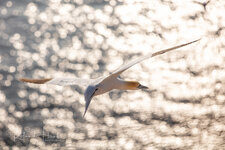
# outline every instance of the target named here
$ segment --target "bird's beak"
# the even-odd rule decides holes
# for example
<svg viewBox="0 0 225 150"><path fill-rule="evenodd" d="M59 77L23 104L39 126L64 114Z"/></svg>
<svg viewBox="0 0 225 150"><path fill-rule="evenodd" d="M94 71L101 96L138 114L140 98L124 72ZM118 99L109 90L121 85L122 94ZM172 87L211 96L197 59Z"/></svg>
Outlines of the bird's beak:
<svg viewBox="0 0 225 150"><path fill-rule="evenodd" d="M138 89L150 89L146 86L142 86L144 85L139 84Z"/></svg>

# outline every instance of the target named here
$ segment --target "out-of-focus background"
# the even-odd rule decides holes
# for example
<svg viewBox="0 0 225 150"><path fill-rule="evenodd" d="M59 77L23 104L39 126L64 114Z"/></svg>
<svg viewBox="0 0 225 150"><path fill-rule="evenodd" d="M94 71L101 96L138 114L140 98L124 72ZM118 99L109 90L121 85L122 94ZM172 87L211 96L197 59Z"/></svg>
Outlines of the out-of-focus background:
<svg viewBox="0 0 225 150"><path fill-rule="evenodd" d="M23 0L1 0L0 5L0 144L1 149L14 149L29 148L44 149L48 148L57 149L156 149L225 149L225 41L225 0L187 0L183 1L177 0L170 1L164 0L159 1L147 0ZM50 85L38 85L22 83L17 80L21 77L37 78L60 77L72 77L95 78L114 70L125 62L142 55L190 41L199 38L203 39L199 42L169 53L145 61L124 72L122 78L129 80L137 80L150 87L150 91L114 91L94 98L85 117L81 117L84 111L83 88L78 86L63 87Z"/></svg>

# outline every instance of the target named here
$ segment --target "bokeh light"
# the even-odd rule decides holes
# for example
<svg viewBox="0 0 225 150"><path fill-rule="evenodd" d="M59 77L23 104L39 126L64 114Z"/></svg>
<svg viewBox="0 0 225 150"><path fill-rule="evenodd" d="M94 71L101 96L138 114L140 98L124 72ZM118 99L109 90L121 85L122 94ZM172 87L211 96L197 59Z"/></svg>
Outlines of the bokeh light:
<svg viewBox="0 0 225 150"><path fill-rule="evenodd" d="M181 1L177 0L169 1L129 0L33 0L27 1L5 0L0 2L0 115L0 145L2 149L125 149L225 149L224 141L225 137L225 72L224 68L225 60L224 42L225 30L224 0L196 1ZM37 78L68 77L93 78L108 74L124 63L139 56L165 48L193 40L198 38L202 38L200 42L164 55L142 62L123 73L120 77L130 80L137 80L151 88L146 91L114 91L94 98L85 117L82 117L85 103L83 97L84 88L78 86L64 87L49 85L38 85L21 83L18 79L22 77Z"/></svg>

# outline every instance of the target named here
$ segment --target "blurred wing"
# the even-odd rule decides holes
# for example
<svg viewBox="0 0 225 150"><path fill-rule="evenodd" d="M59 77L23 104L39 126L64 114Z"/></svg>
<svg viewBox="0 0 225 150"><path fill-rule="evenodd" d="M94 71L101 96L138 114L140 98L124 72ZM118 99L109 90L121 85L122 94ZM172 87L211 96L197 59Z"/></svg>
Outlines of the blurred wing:
<svg viewBox="0 0 225 150"><path fill-rule="evenodd" d="M91 97L90 97L86 99L85 100L85 110L83 116L84 117L88 109L88 108L93 96Z"/></svg>
<svg viewBox="0 0 225 150"><path fill-rule="evenodd" d="M91 86L91 85L86 88L88 89L86 89L84 94L85 98L85 110L83 116L84 117L88 109L90 103L97 89L95 86Z"/></svg>
<svg viewBox="0 0 225 150"><path fill-rule="evenodd" d="M77 85L86 86L90 84L92 81L93 83L93 79L89 79L73 78L57 78L53 79L46 83L49 84L53 84L62 86L73 85Z"/></svg>
<svg viewBox="0 0 225 150"><path fill-rule="evenodd" d="M77 85L86 86L92 82L94 80L92 79L88 79L72 78L57 78L51 79L53 78L45 79L31 79L24 78L20 79L20 81L32 83L39 84L51 84L63 86L73 85Z"/></svg>
<svg viewBox="0 0 225 150"><path fill-rule="evenodd" d="M119 76L120 74L134 65L142 61L151 57L153 57L159 55L160 55L169 51L171 51L182 47L193 43L199 41L200 39L193 41L183 44L173 47L159 51L154 53L150 53L144 56L139 57L139 58L133 60L133 61L126 63L128 64L123 65L114 71L111 75L115 75Z"/></svg>

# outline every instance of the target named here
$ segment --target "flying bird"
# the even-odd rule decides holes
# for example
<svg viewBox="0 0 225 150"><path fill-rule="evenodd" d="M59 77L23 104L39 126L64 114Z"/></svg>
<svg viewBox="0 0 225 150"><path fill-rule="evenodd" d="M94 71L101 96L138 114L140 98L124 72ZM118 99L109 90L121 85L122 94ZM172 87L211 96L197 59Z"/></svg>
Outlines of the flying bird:
<svg viewBox="0 0 225 150"><path fill-rule="evenodd" d="M99 95L103 94L110 91L114 89L123 90L134 90L143 89L147 89L149 88L141 84L137 81L126 81L120 78L119 77L121 73L122 73L134 65L146 59L174 50L188 45L196 42L200 40L200 39L193 41L176 46L158 51L154 53L150 53L133 60L121 66L113 72L108 75L109 76L103 76L95 79L91 79L71 78L55 78L39 79L35 79L21 78L20 81L38 84L51 84L63 86L74 85L86 86L86 89L84 93L85 105L85 110L83 115L84 117L88 109L90 103L93 97Z"/></svg>

